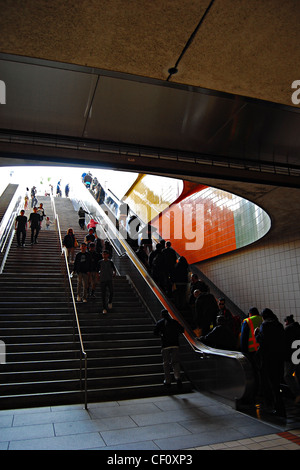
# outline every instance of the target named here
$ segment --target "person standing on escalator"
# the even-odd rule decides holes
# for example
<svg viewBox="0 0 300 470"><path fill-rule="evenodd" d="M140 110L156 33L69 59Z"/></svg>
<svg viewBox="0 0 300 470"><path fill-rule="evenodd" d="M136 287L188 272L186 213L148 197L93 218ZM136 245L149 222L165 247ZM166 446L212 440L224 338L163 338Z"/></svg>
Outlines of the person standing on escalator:
<svg viewBox="0 0 300 470"><path fill-rule="evenodd" d="M194 323L196 327L195 331L197 336L204 336L208 334L216 325L216 320L219 310L217 302L214 296L207 290L207 286L204 282L200 282L199 289L194 290L194 295L196 299L195 304L195 318Z"/></svg>
<svg viewBox="0 0 300 470"><path fill-rule="evenodd" d="M277 317L270 308L265 308L261 313L263 321L260 327L255 329L254 334L259 347L258 351L261 363L261 375L263 396L266 404L270 401L274 405L273 413L282 417L286 417L286 412L281 393L280 386L284 371L285 338L283 325L279 321Z"/></svg>

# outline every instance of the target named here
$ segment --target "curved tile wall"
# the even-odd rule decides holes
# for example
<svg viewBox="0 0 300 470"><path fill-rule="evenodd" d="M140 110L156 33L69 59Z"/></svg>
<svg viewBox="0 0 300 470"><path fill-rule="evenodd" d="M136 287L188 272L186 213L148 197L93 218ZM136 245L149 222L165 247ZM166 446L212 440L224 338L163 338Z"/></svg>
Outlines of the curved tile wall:
<svg viewBox="0 0 300 470"><path fill-rule="evenodd" d="M215 188L179 180L148 175L138 179L137 184L132 186L130 191L127 195L126 201L133 210L139 215L144 222L150 222L164 239L172 241L172 246L180 255L185 256L190 265L246 246L262 238L269 230L271 226L270 218L265 211L253 203L234 194Z"/></svg>

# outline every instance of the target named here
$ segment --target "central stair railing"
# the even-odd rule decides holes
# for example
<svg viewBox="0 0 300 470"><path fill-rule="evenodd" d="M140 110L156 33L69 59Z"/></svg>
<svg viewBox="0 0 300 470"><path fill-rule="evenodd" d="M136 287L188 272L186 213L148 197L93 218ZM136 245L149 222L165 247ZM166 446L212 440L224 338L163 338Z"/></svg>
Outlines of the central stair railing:
<svg viewBox="0 0 300 470"><path fill-rule="evenodd" d="M60 225L58 216L56 212L55 204L53 196L51 194L51 203L54 215L54 219L56 224L56 228L59 236L61 251L64 257L65 261L67 281L69 286L71 297L71 303L73 307L73 311L78 334L80 347L80 385L82 391L84 388L84 399L85 409L89 408L88 407L88 402L87 379L87 354L85 350L81 331L75 298L73 289L71 279L66 252L63 246L62 242ZM75 326L74 328L74 339L75 337ZM84 370L84 379L83 376L83 368Z"/></svg>

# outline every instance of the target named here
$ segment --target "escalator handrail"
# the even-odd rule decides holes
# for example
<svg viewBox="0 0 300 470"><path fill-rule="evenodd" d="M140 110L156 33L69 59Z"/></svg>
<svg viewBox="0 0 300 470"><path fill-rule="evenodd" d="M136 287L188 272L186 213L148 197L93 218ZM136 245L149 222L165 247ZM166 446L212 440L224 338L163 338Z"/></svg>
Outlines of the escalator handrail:
<svg viewBox="0 0 300 470"><path fill-rule="evenodd" d="M253 372L250 364L247 358L239 351L232 351L216 349L205 345L196 338L189 325L182 319L180 314L174 306L154 282L137 257L136 254L126 241L117 230L118 222L105 205L99 204L91 192L83 188L79 198L85 201L93 218L98 214L103 221L103 226L107 225L108 229L106 232L108 238L114 238L115 244L119 246L117 263L119 264L122 273L129 273L129 277L132 281L144 304L151 306L148 310L155 321L157 321L159 312L162 308L166 308L172 317L176 319L186 328L185 337L186 345L189 345L191 354L189 352L185 366L187 371L193 375L195 364L199 364L200 369L204 371L207 366L204 365L207 359L212 365L212 375L207 376L210 382L209 390L213 389L217 395L223 396L226 400L230 395L230 399L235 402L243 397L251 396L253 389ZM237 374L238 385L236 389L235 374L232 378L234 384L232 389L230 383L226 380L227 376L222 376L231 361L233 361L233 368L230 367L229 372L232 370ZM202 389L202 380L207 380L197 377L193 377L196 381L200 380L200 386ZM225 382L218 382L218 376L225 378ZM224 396L220 391L225 383L225 387ZM218 366L226 368L218 371ZM196 354L194 360L192 353ZM217 362L214 358L218 358Z"/></svg>
<svg viewBox="0 0 300 470"><path fill-rule="evenodd" d="M110 241L116 246L113 239L102 225L108 225L114 236L120 243L128 257L152 290L160 302L163 308L167 309L170 315L181 323L185 329L185 333L184 335L191 346L197 353L205 354L206 356L211 355L215 355L224 356L237 359L244 359L244 355L239 351L233 351L217 349L207 346L196 338L191 328L183 318L180 313L169 300L152 278L133 250L124 238L102 208L100 204L98 206L98 210L101 211L101 216L105 222L105 224L99 218L98 220ZM118 256L122 256L121 251L117 249ZM93 196L88 189L88 193L92 198ZM93 216L94 220L96 220L97 216Z"/></svg>

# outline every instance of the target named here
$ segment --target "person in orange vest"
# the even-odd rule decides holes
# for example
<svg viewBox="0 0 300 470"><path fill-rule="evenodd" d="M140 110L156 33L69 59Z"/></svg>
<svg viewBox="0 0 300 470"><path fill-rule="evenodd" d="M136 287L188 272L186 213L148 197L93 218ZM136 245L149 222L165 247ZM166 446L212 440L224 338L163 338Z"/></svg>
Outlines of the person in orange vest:
<svg viewBox="0 0 300 470"><path fill-rule="evenodd" d="M248 317L243 321L241 329L241 337L240 341L241 347L241 352L246 355L250 359L255 354L259 347L259 343L257 343L254 332L256 328L259 328L263 320L256 307L251 307L249 310Z"/></svg>
<svg viewBox="0 0 300 470"><path fill-rule="evenodd" d="M254 375L255 384L253 392L253 401L256 397L261 390L261 384L257 354L259 348L259 344L256 340L255 336L255 332L256 328L259 328L263 320L261 315L256 307L251 307L249 310L248 317L243 322L241 327L240 344L241 351L249 360L252 366L253 371Z"/></svg>

